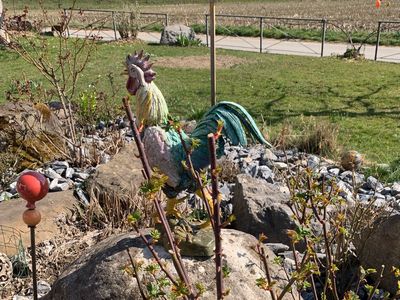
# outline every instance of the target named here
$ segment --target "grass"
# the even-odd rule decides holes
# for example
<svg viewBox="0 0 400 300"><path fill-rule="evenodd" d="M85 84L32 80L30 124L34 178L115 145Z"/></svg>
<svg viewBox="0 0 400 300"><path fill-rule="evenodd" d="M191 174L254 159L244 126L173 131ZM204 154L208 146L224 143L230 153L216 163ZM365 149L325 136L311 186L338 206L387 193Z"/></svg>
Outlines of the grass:
<svg viewBox="0 0 400 300"><path fill-rule="evenodd" d="M367 61L348 61L335 58L314 58L283 55L262 55L254 53L218 49L218 55L231 55L246 59L247 63L235 66L230 69L219 69L217 75L217 90L218 100L230 100L243 104L261 125L263 119L271 133L276 134L285 122L300 124L311 117L315 120L326 120L339 126L339 141L347 149L354 149L366 154L367 160L379 163L391 163L400 157L399 143L400 139L400 91L398 84L400 77L400 66L395 64ZM171 47L133 43L99 43L96 52L81 79L78 88L82 92L92 82L96 82L98 89L110 93L110 89L106 76L111 73L117 86L116 102L126 95L125 88L126 77L122 74L124 56L135 49L143 49L157 57L176 57L198 55L208 55L208 48L193 48ZM172 113L179 116L197 115L209 106L210 91L209 71L205 69L198 69L167 67L159 67L155 66L158 75L156 82L167 100ZM1 49L0 54L0 63L3 76L0 77L0 102L4 102L6 91L14 79L28 78L38 81L44 81L37 71L19 58L16 54ZM55 40L51 39L51 45L55 46Z"/></svg>

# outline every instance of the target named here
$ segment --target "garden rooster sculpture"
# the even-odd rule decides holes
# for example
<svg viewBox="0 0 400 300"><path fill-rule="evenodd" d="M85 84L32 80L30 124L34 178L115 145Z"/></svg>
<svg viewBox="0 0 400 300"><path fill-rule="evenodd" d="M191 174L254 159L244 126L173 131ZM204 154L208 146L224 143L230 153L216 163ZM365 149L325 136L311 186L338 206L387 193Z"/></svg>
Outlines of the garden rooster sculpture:
<svg viewBox="0 0 400 300"><path fill-rule="evenodd" d="M224 152L225 139L229 140L229 144L246 146L247 142L245 130L249 133L251 137L260 143L272 147L264 138L249 113L240 105L232 102L221 102L210 109L189 136L182 132L178 133L175 129L168 126L168 118L169 114L166 102L161 92L154 83L156 74L152 69L152 65L149 61L149 56L145 56L142 52L126 56L126 65L129 77L126 86L129 93L136 96L136 117L141 126L142 139L149 164L152 168L156 168L168 177L166 184L163 189L168 198L166 210L167 216L178 215L175 205L181 201L176 198L182 190L188 190L200 192L192 175L182 163L186 158L186 153L181 140L186 144L187 148L191 148L195 140L197 145L191 153L191 159L195 170L199 171L209 166L210 162L207 138L208 133L216 133L219 127L223 137L217 140L217 156L221 156ZM209 193L207 193L207 202L212 203Z"/></svg>

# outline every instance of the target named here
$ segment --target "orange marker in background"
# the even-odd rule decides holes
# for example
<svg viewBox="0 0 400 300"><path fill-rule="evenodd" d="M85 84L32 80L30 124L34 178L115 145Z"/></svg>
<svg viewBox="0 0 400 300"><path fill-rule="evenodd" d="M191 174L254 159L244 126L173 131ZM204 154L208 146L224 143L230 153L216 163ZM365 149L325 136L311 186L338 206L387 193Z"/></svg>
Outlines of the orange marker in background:
<svg viewBox="0 0 400 300"><path fill-rule="evenodd" d="M376 8L380 8L381 4L381 0L376 0L375 4Z"/></svg>

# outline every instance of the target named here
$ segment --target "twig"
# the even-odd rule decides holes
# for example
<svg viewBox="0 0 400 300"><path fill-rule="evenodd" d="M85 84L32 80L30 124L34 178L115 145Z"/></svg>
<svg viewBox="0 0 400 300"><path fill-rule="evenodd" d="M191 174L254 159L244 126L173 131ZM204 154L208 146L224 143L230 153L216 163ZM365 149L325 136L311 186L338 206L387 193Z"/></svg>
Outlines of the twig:
<svg viewBox="0 0 400 300"><path fill-rule="evenodd" d="M133 277L135 277L138 285L139 290L141 295L144 300L147 300L148 298L145 294L141 283L140 281L138 272L137 267L133 260L131 255L129 249L125 250L127 251L134 273Z"/></svg>
<svg viewBox="0 0 400 300"><path fill-rule="evenodd" d="M264 266L266 276L268 283L269 289L271 296L272 300L277 300L276 295L272 287L272 280L270 272L268 263L267 258L265 254L265 251L262 245L261 246L261 242L259 242L256 246L257 253L258 253L261 258L262 261Z"/></svg>
<svg viewBox="0 0 400 300"><path fill-rule="evenodd" d="M221 231L220 204L219 198L218 183L218 179L216 159L216 151L215 138L213 133L211 133L207 136L208 140L209 152L210 153L211 171L212 194L214 209L214 215L213 217L214 221L215 251L216 276L217 294L217 299L224 299L224 292L223 294L224 287L223 283L222 260L222 254Z"/></svg>
<svg viewBox="0 0 400 300"><path fill-rule="evenodd" d="M385 267L385 265L382 265L381 267L381 271L380 271L378 279L376 280L372 290L371 291L369 295L367 300L371 300L377 288L380 283L382 278L383 278L383 274Z"/></svg>

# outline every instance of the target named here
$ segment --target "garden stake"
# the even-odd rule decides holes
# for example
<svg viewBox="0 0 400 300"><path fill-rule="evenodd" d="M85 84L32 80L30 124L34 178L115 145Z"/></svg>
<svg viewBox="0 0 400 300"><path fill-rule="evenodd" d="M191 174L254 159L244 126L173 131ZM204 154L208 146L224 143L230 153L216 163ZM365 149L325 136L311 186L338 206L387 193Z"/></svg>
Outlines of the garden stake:
<svg viewBox="0 0 400 300"><path fill-rule="evenodd" d="M39 224L41 220L41 216L40 212L36 209L35 202L40 200L45 197L48 192L49 187L47 179L41 174L37 172L29 171L24 173L18 178L17 183L17 190L20 196L27 201L27 210L25 210L22 217L25 224L27 224L30 230L31 246L32 268L33 292L33 296L34 300L38 300L37 283L36 254L35 237L35 229L38 223Z"/></svg>

